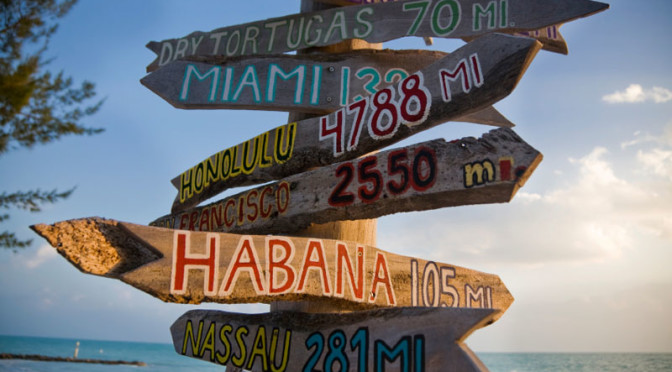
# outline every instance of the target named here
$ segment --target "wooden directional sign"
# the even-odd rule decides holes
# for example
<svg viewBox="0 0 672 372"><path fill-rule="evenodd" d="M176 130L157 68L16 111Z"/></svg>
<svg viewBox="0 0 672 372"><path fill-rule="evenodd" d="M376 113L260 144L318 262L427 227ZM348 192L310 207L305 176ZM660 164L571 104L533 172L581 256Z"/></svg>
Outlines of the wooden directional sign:
<svg viewBox="0 0 672 372"><path fill-rule="evenodd" d="M489 308L504 311L513 303L513 298L498 276L443 263L398 255L357 243L323 239L276 236L260 236L197 232L150 227L94 218L60 222L53 225L37 225L32 227L82 272L119 279L166 302L193 303L209 302L228 303L247 303L308 300L333 305L345 310L363 309L380 306L391 307L399 306Z"/></svg>
<svg viewBox="0 0 672 372"><path fill-rule="evenodd" d="M200 62L191 60L174 61L153 72L141 80L142 84L177 108L188 109L244 109L290 111L324 114L329 113L376 92L381 88L404 79L413 73L444 57L448 53L419 50L363 50L343 54L281 55L226 59L211 57L202 57ZM485 112L476 112L454 120L502 126L513 126L510 122L490 106Z"/></svg>
<svg viewBox="0 0 672 372"><path fill-rule="evenodd" d="M382 152L355 160L335 164L285 178L279 181L237 194L211 204L158 218L149 225L200 231L214 231L248 233L288 233L304 229L310 225L336 221L375 218L394 213L435 209L460 205L509 202L542 159L542 155L527 144L508 128L501 128L484 135L481 139L466 138L448 143L442 140L435 140L403 148Z"/></svg>
<svg viewBox="0 0 672 372"><path fill-rule="evenodd" d="M382 89L333 113L280 126L245 142L224 150L202 161L171 181L179 191L172 208L173 213L182 211L216 195L227 188L275 180L316 167L354 158L389 145L421 131L487 107L510 93L539 49L539 43L531 39L497 34L493 34L478 39L390 87Z"/></svg>
<svg viewBox="0 0 672 372"><path fill-rule="evenodd" d="M562 54L568 54L568 47L566 42L559 30L561 24L556 25L552 25L538 30L517 32L513 35L520 36L532 37L539 41L543 44L543 49L546 50Z"/></svg>
<svg viewBox="0 0 672 372"><path fill-rule="evenodd" d="M343 314L310 314L298 312L281 312L266 314L242 314L217 311L193 310L184 314L170 327L176 353L218 364L253 371L349 371L355 372L400 371L416 372L431 371L461 372L487 371L484 365L464 343L469 334L490 322L496 311L480 309L426 308L395 308Z"/></svg>
<svg viewBox="0 0 672 372"><path fill-rule="evenodd" d="M357 38L372 43L382 42L408 36L455 38L469 37L495 32L517 32L534 30L584 17L606 9L608 4L587 0L516 0L418 0L351 6L309 13L303 13L217 29L207 32L194 32L181 38L164 40L160 42L151 42L146 46L157 54L157 58L147 67L147 72L152 71L174 60L193 55L203 56L216 55L231 57L246 55L277 54L300 49L330 45L349 39Z"/></svg>
<svg viewBox="0 0 672 372"><path fill-rule="evenodd" d="M539 41L543 44L542 49L563 54L568 54L568 50L567 45L559 30L560 25L554 25L531 31L515 32L512 35L521 36L532 37ZM393 2L397 0L318 0L319 2L340 5L368 4L389 2ZM489 12L487 22L496 22L496 18L492 17L490 13L494 12L496 8L489 8L493 6L488 4L487 12ZM467 37L463 40L469 41L474 39L476 37Z"/></svg>

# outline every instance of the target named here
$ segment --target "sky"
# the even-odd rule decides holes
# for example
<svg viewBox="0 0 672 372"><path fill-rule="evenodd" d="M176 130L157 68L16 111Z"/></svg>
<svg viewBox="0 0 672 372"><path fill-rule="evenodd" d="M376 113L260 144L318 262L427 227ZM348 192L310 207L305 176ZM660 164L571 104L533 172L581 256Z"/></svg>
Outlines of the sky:
<svg viewBox="0 0 672 372"><path fill-rule="evenodd" d="M611 0L608 11L566 24L560 29L569 47L569 56L540 51L514 92L494 106L516 125L515 130L524 140L544 154L544 160L510 203L459 207L386 216L378 220L377 247L387 251L452 264L499 275L516 300L499 321L470 335L466 342L476 352L672 352L672 212L672 49L668 40L672 30L672 3L668 0ZM17 149L0 157L1 191L77 188L71 198L46 207L40 214L17 211L0 228L15 231L21 239L35 238L32 247L17 252L0 251L0 334L170 343L169 325L188 309L203 308L242 312L267 312L268 305L167 304L117 280L82 274L29 229L28 225L95 216L142 224L168 213L176 192L169 180L206 157L287 122L286 112L176 109L139 83L154 56L145 43L298 12L299 1L219 1L127 0L107 1L81 0L62 21L49 46L50 69L63 71L77 81L91 80L105 102L99 112L85 121L89 126L106 128L104 133L93 137L70 137L32 149ZM492 127L458 123L438 126L395 145L399 147L437 138L453 139L484 134ZM382 45L394 49L429 49L449 52L465 44L461 41L436 39L430 48L419 38L406 38Z"/></svg>

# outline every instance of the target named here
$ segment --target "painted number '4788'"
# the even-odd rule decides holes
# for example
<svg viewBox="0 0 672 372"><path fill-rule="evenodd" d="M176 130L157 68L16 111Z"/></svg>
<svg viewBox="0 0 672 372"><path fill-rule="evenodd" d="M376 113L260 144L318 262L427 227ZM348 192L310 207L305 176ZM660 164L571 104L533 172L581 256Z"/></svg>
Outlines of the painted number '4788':
<svg viewBox="0 0 672 372"><path fill-rule="evenodd" d="M420 124L426 120L432 103L431 94L424 84L424 77L421 71L407 77L398 86L398 91L392 87L385 88L362 100L354 102L330 115L320 118L319 141L333 139L333 153L335 157L357 148L364 125L372 139L377 140L387 139L393 136L401 124L412 126ZM346 123L346 117L352 116L351 123ZM334 121L330 123L332 116ZM345 136L349 130L349 136Z"/></svg>

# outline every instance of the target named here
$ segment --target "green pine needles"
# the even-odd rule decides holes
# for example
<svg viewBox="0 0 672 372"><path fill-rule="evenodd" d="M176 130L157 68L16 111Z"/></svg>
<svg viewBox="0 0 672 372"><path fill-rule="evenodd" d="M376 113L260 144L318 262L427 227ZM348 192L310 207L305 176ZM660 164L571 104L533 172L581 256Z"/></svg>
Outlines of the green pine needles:
<svg viewBox="0 0 672 372"><path fill-rule="evenodd" d="M37 144L45 144L67 135L91 135L101 133L104 129L86 127L80 121L97 112L104 101L89 102L95 95L95 85L85 80L79 87L74 86L73 80L62 72L54 73L45 69L50 61L44 57L50 38L57 30L57 20L65 15L77 0L0 0L0 117L0 155L23 147L30 148ZM75 190L43 192L39 190L0 194L0 209L20 209L38 212L41 205L66 198ZM0 234L0 247L15 249L30 246L31 240L18 240L14 233L6 231ZM9 214L0 215L0 222L7 221Z"/></svg>

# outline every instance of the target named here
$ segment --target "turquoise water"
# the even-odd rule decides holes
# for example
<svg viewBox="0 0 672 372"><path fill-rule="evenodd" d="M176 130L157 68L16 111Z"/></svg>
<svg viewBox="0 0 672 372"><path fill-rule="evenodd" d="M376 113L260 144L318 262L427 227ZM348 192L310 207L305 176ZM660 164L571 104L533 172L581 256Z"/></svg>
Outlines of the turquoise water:
<svg viewBox="0 0 672 372"><path fill-rule="evenodd" d="M0 371L45 372L70 372L111 372L132 371L136 372L183 371L224 371L221 366L182 356L176 353L172 345L168 344L141 343L125 342L23 337L7 336L0 336L0 353L25 354L36 354L59 357L73 357L76 342L80 341L78 358L85 359L138 361L146 362L147 366L100 365L94 364L59 362L48 362L17 360L0 360Z"/></svg>
<svg viewBox="0 0 672 372"><path fill-rule="evenodd" d="M603 372L672 372L672 353L666 353L543 353L478 353L479 358L488 367L491 372Z"/></svg>
<svg viewBox="0 0 672 372"><path fill-rule="evenodd" d="M59 362L46 362L15 360L0 360L0 371L39 372L65 371L84 372L111 372L132 371L136 372L181 371L224 371L224 367L178 355L170 344L162 344L104 341L80 340L78 357L82 359L91 359L141 361L147 363L146 367L130 366L116 366ZM478 353L479 357L492 372L567 372L571 371L596 372L672 372L672 353L645 354L621 353ZM10 336L0 336L0 353L27 354L36 354L61 357L72 357L77 340Z"/></svg>

